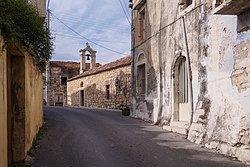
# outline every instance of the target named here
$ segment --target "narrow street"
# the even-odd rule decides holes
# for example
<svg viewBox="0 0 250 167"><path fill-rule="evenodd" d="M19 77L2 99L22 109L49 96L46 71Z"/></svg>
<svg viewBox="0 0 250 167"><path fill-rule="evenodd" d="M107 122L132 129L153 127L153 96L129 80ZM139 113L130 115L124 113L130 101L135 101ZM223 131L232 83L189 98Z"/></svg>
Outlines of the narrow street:
<svg viewBox="0 0 250 167"><path fill-rule="evenodd" d="M40 147L35 153L33 166L36 167L156 167L160 166L169 167L206 167L216 166L220 167L225 166L246 166L239 162L231 160L219 154L189 142L180 135L163 131L162 128L144 122L140 120L122 116L120 112L116 111L102 110L69 108L53 107L45 108L45 115L46 129L39 143Z"/></svg>

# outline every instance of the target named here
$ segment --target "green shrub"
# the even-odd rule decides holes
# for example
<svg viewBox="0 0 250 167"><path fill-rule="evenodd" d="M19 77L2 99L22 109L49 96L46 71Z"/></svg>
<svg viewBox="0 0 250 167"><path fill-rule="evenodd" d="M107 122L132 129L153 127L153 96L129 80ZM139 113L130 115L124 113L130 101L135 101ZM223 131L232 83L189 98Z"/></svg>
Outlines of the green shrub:
<svg viewBox="0 0 250 167"><path fill-rule="evenodd" d="M0 0L0 28L4 37L6 42L10 42L13 40L20 41L24 48L28 53L33 56L35 60L37 65L42 71L45 70L46 63L49 59L52 52L52 39L48 30L44 23L44 18L40 17L36 9L25 0Z"/></svg>
<svg viewBox="0 0 250 167"><path fill-rule="evenodd" d="M126 107L122 108L122 115L127 116L131 115L130 114L130 108L129 107Z"/></svg>

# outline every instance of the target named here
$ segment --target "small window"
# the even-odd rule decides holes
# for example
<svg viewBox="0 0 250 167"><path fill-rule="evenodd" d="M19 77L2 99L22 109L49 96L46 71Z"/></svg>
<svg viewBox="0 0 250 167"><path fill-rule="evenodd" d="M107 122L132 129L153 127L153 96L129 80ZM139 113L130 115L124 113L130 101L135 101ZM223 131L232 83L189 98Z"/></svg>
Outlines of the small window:
<svg viewBox="0 0 250 167"><path fill-rule="evenodd" d="M67 77L61 77L61 85L67 85Z"/></svg>
<svg viewBox="0 0 250 167"><path fill-rule="evenodd" d="M138 17L138 35L139 41L141 41L145 39L146 34L145 29L146 31L146 15L145 8L143 9L140 11L139 10Z"/></svg>
<svg viewBox="0 0 250 167"><path fill-rule="evenodd" d="M244 32L245 30L245 32L250 30L250 16L249 18L250 14L250 10L245 12L237 16L237 31L240 33Z"/></svg>
<svg viewBox="0 0 250 167"><path fill-rule="evenodd" d="M183 5L183 9L187 8L189 6L193 3L193 0L181 0L181 3L179 4Z"/></svg>
<svg viewBox="0 0 250 167"><path fill-rule="evenodd" d="M83 82L81 82L80 85L80 87L83 87Z"/></svg>
<svg viewBox="0 0 250 167"><path fill-rule="evenodd" d="M140 54L138 58L138 62L140 62L144 60L145 59L144 54Z"/></svg>
<svg viewBox="0 0 250 167"><path fill-rule="evenodd" d="M109 99L110 99L110 85L106 85L106 98Z"/></svg>
<svg viewBox="0 0 250 167"><path fill-rule="evenodd" d="M215 6L217 7L218 6L222 4L223 2L223 0L216 0Z"/></svg>

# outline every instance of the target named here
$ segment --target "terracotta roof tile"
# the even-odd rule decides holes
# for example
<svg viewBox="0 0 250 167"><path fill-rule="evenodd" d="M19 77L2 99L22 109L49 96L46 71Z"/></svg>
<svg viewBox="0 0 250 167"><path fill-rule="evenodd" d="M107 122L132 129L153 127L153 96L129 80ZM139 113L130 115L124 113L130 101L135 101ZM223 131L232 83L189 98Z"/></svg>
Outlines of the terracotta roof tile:
<svg viewBox="0 0 250 167"><path fill-rule="evenodd" d="M79 62L75 62L63 61L50 61L50 66L53 67L69 68L78 68L79 70L80 66L80 63Z"/></svg>
<svg viewBox="0 0 250 167"><path fill-rule="evenodd" d="M78 62L60 61L50 61L50 66L53 67L68 68L72 68L76 69L76 68L80 69L80 63ZM86 63L86 68L89 69L90 69L90 63ZM102 66L101 65L100 63L96 63L96 67Z"/></svg>
<svg viewBox="0 0 250 167"><path fill-rule="evenodd" d="M69 80L69 81L77 79L83 77L99 73L105 71L111 70L114 69L128 65L132 64L131 63L131 56L128 56L124 57L115 61L102 65L93 69L91 69L82 73L83 74L80 74L70 79Z"/></svg>

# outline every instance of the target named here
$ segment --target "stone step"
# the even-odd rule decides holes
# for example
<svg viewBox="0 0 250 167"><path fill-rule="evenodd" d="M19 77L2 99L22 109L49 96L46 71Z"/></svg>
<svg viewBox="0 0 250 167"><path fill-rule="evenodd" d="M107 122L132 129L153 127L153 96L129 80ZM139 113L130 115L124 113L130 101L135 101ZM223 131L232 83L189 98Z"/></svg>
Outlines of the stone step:
<svg viewBox="0 0 250 167"><path fill-rule="evenodd" d="M188 133L188 129L186 127L182 127L172 126L164 125L163 128L165 130L180 134L185 135L189 134Z"/></svg>
<svg viewBox="0 0 250 167"><path fill-rule="evenodd" d="M185 121L172 121L170 124L170 126L174 127L187 128L189 127L189 122Z"/></svg>
<svg viewBox="0 0 250 167"><path fill-rule="evenodd" d="M189 124L188 122L184 121L174 121L169 124L171 125L164 125L163 128L164 130L171 131L175 133L177 133L181 134L186 135L188 134Z"/></svg>

